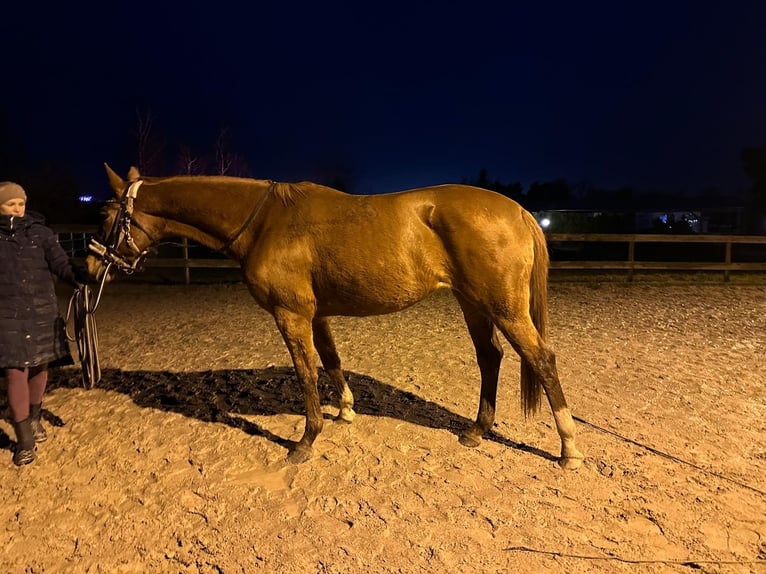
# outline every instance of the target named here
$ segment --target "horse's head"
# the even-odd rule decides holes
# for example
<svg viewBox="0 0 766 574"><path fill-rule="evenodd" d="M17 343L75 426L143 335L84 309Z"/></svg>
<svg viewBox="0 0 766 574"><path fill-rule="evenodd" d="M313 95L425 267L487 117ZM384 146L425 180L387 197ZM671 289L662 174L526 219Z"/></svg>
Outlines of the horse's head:
<svg viewBox="0 0 766 574"><path fill-rule="evenodd" d="M107 280L115 269L130 273L138 268L154 242L149 226L150 216L142 213L134 205L139 189L143 182L140 174L134 166L130 169L127 181L123 181L109 166L105 164L109 182L115 197L107 203L102 211L104 219L98 232L91 241L86 262L89 275L99 280L108 272Z"/></svg>

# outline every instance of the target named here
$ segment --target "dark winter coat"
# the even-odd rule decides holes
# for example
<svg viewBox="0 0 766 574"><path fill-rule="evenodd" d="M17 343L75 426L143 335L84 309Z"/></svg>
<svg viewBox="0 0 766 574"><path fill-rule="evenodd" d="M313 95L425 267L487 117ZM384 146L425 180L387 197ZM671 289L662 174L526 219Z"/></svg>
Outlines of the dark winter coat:
<svg viewBox="0 0 766 574"><path fill-rule="evenodd" d="M46 226L42 215L28 211L23 218L0 214L0 368L15 367L20 368L50 363L59 364L73 364L66 338L64 322L60 315L53 277L57 277L73 286L77 285L79 272L73 265L69 257L60 245L56 234Z"/></svg>

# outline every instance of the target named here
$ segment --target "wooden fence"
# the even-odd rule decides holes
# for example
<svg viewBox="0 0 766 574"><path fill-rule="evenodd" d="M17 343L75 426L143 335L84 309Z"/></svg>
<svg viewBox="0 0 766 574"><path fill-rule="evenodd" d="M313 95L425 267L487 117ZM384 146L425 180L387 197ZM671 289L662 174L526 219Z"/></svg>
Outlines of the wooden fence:
<svg viewBox="0 0 766 574"><path fill-rule="evenodd" d="M728 282L732 271L766 272L766 236L704 235L615 234L553 234L546 235L552 256L551 269L602 270L627 270L627 280L632 281L635 271L722 271L724 280ZM605 245L621 245L627 248L622 259L583 259L566 260L556 256L568 252L588 252L587 248L571 249L588 244L597 244L602 252L610 253L614 250L604 250ZM742 261L733 257L734 246L748 247L738 254L748 260ZM637 247L640 243L650 247L642 257L637 257ZM684 253L677 248L681 246L687 247L694 246L705 248Z"/></svg>
<svg viewBox="0 0 766 574"><path fill-rule="evenodd" d="M565 270L625 271L627 280L632 281L636 271L710 271L721 272L724 281L728 281L732 272L766 272L766 236L710 235L610 234L594 234L552 233L546 235L551 253L551 268ZM183 269L185 283L191 283L191 269L236 269L238 264L197 244L180 239L163 247L158 254L146 260L146 268ZM95 229L87 226L70 226L60 225L54 227L64 248L77 260L87 256L87 245Z"/></svg>

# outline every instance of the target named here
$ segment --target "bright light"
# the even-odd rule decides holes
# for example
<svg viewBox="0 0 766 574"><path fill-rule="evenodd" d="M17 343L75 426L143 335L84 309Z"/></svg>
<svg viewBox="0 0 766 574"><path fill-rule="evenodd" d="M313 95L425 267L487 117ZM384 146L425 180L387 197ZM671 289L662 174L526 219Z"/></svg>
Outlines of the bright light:
<svg viewBox="0 0 766 574"><path fill-rule="evenodd" d="M91 195L81 195L83 196L79 196L79 201L82 203L88 203L92 202L93 198L93 196Z"/></svg>
<svg viewBox="0 0 766 574"><path fill-rule="evenodd" d="M549 218L544 218L540 220L540 226L544 229L549 227L551 223L551 222Z"/></svg>

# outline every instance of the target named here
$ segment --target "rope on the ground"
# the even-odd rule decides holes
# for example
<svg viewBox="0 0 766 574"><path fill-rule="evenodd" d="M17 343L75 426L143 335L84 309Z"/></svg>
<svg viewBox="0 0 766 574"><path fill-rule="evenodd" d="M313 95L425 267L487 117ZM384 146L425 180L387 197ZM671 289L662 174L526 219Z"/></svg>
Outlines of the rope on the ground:
<svg viewBox="0 0 766 574"><path fill-rule="evenodd" d="M634 445L644 449L656 455L666 458L675 462L689 466L711 476L727 481L754 492L762 496L766 496L766 492L750 485L742 482L738 480L708 469L694 463L662 451L629 438L609 429L597 425L579 417L573 415L573 419L579 422L606 434L613 436L623 441Z"/></svg>
<svg viewBox="0 0 766 574"><path fill-rule="evenodd" d="M537 549L525 546L512 546L504 549L509 552L524 552L545 555L552 557L594 561L610 561L631 564L659 564L688 567L694 569L701 569L703 565L761 565L766 567L766 558L751 560L688 559L684 560L658 559L629 559L613 555L598 556L594 555L586 555ZM728 481L761 495L766 495L766 492L737 480L707 469L701 466L624 436L616 432L594 424L580 417L574 416L575 420L599 431L644 449L652 453L678 463L687 465L711 476Z"/></svg>
<svg viewBox="0 0 766 574"><path fill-rule="evenodd" d="M681 560L659 559L628 559L612 555L602 556L573 554L555 551L548 551L536 549L524 546L507 547L503 550L510 552L523 552L546 555L553 557L595 561L611 561L629 564L659 564L681 566L689 567L695 569L701 569L702 565L753 565L757 564L766 566L766 560L713 560L693 559Z"/></svg>

